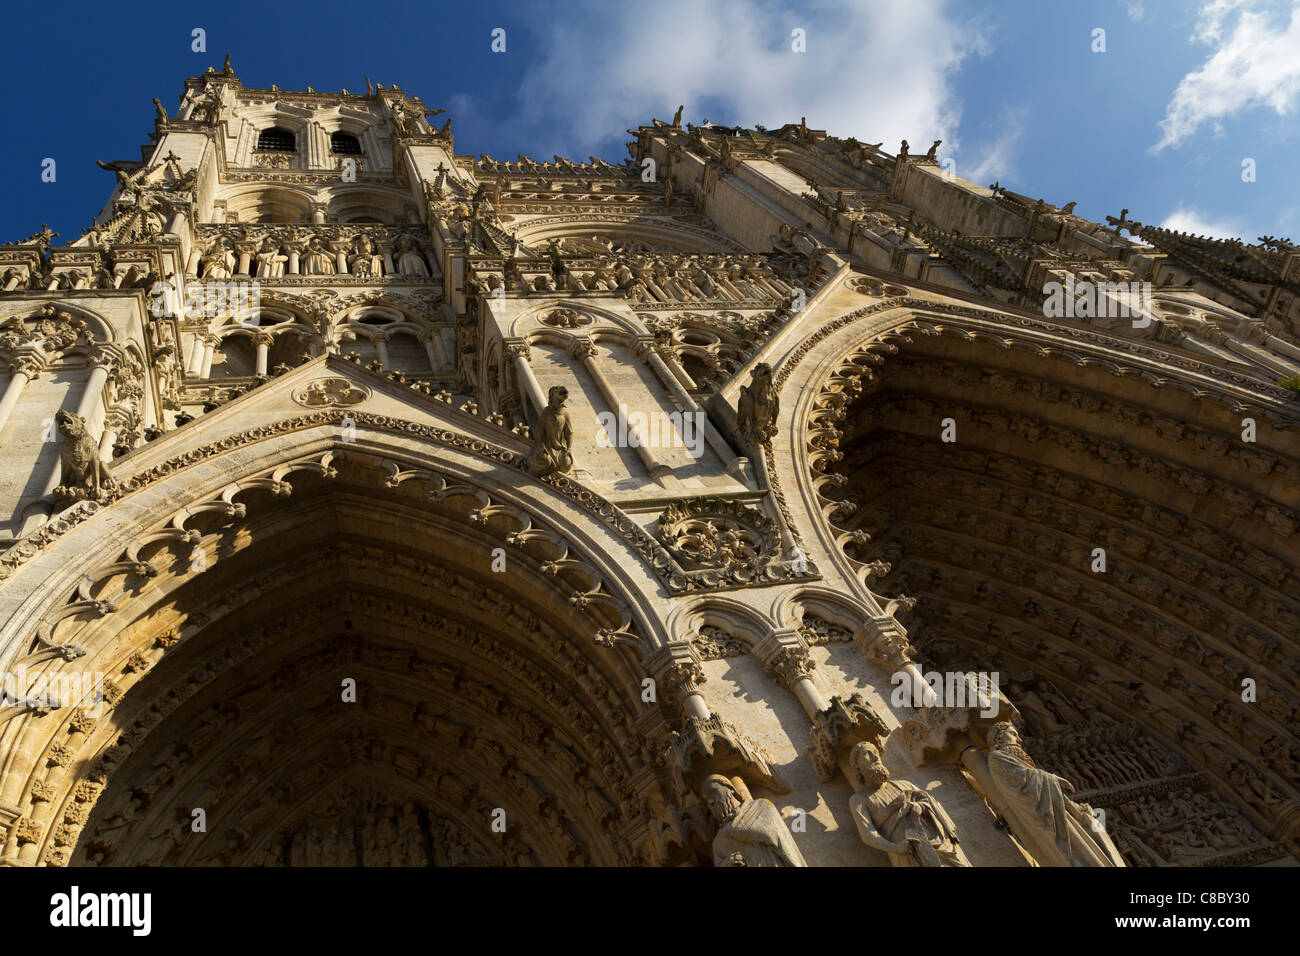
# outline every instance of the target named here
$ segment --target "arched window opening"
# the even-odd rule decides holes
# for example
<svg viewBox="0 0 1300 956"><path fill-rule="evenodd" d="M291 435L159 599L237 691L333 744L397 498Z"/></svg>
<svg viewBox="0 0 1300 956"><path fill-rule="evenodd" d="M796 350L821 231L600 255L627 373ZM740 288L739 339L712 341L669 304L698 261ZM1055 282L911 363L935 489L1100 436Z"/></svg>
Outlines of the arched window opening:
<svg viewBox="0 0 1300 956"><path fill-rule="evenodd" d="M362 151L358 138L351 134L340 132L333 132L331 136L331 153L346 155L361 155Z"/></svg>
<svg viewBox="0 0 1300 956"><path fill-rule="evenodd" d="M294 132L278 127L262 130L259 134L256 149L258 151L295 152L296 148L296 140Z"/></svg>

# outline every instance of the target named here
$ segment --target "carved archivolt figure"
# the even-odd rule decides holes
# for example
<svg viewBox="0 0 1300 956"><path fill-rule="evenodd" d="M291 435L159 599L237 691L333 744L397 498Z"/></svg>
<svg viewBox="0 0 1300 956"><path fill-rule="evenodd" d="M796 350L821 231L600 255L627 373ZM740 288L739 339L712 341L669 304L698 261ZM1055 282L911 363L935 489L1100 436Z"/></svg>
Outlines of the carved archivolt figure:
<svg viewBox="0 0 1300 956"><path fill-rule="evenodd" d="M720 828L712 843L715 866L802 867L807 864L775 805L766 799L755 799L747 794L742 795L733 782L724 776L715 773L706 778L703 789L705 798Z"/></svg>
<svg viewBox="0 0 1300 956"><path fill-rule="evenodd" d="M62 437L60 452L61 473L59 487L53 492L56 498L70 502L89 497L98 497L102 487L110 482L107 468L100 459L97 445L86 430L84 420L76 414L61 410L56 413L55 420Z"/></svg>
<svg viewBox="0 0 1300 956"><path fill-rule="evenodd" d="M775 423L779 412L779 399L772 381L772 368L766 363L759 363L752 371L750 384L742 387L738 402L737 419L737 428L742 438L754 445L758 445L776 433Z"/></svg>
<svg viewBox="0 0 1300 956"><path fill-rule="evenodd" d="M865 786L850 798L850 810L862 840L867 846L886 852L894 866L938 867L971 865L958 844L955 825L932 794L906 780L891 780L877 747L869 742L861 742L853 746L850 756L850 764Z"/></svg>
<svg viewBox="0 0 1300 956"><path fill-rule="evenodd" d="M1011 827L1013 834L1036 861L1042 866L1126 866L1110 838L1096 822L1090 807L1072 800L1066 795L1074 789L1068 781L1036 766L1022 747L1019 735L1012 724L1005 722L995 725L988 735L988 771L996 793L990 795Z"/></svg>
<svg viewBox="0 0 1300 956"><path fill-rule="evenodd" d="M526 466L532 475L539 477L556 472L568 472L572 467L572 426L569 414L564 405L568 398L568 390L562 386L554 386L549 390L547 407L541 411L534 447L527 460Z"/></svg>

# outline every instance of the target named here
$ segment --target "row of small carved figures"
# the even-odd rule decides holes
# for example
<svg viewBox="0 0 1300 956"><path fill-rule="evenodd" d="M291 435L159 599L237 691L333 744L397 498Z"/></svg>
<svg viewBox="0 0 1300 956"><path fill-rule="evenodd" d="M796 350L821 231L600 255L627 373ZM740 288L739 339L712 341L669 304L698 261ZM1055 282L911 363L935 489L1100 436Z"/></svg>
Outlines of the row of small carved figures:
<svg viewBox="0 0 1300 956"><path fill-rule="evenodd" d="M224 237L217 239L204 253L199 274L204 279L226 279L242 275L258 278L278 278L288 275L351 275L366 278L394 275L416 278L430 277L430 269L422 249L409 235L401 234L377 248L370 236L363 234L350 241L331 241L328 246L317 236L304 243L292 242L282 243L267 235L260 244L236 242Z"/></svg>

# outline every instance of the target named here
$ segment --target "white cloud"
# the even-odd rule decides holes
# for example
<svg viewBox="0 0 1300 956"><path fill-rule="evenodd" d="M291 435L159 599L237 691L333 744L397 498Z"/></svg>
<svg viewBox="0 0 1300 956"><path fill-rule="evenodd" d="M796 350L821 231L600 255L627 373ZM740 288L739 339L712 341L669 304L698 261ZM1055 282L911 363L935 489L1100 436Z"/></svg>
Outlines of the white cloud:
<svg viewBox="0 0 1300 956"><path fill-rule="evenodd" d="M964 169L959 165L955 171L959 176L979 185L986 185L993 180L1014 179L1017 172L1014 163L1014 157L1027 128L1028 108L1005 108L1000 115L1000 133L996 140L982 150L977 161L968 169Z"/></svg>
<svg viewBox="0 0 1300 956"><path fill-rule="evenodd" d="M1224 239L1231 238L1242 238L1244 231L1241 225L1234 221L1225 219L1215 220L1209 218L1191 207L1180 205L1159 225L1163 228L1199 236Z"/></svg>
<svg viewBox="0 0 1300 956"><path fill-rule="evenodd" d="M1142 0L1120 0L1120 5L1125 7L1127 15L1132 22L1141 22L1146 14Z"/></svg>
<svg viewBox="0 0 1300 956"><path fill-rule="evenodd" d="M1218 128L1221 119L1245 109L1264 106L1286 116L1300 101L1300 0L1292 0L1288 23L1284 11L1265 12L1250 0L1213 0L1202 6L1193 39L1215 47L1213 54L1199 68L1183 77L1168 103L1165 117L1159 124L1163 135L1151 152L1181 144L1207 122Z"/></svg>
<svg viewBox="0 0 1300 956"><path fill-rule="evenodd" d="M571 4L545 28L538 57L522 80L517 124L523 142L536 143L541 154L569 149L578 155L611 147L611 139L625 140L624 130L655 117L668 121L678 104L685 104L684 121L778 127L806 115L809 126L871 142L884 141L892 151L904 137L920 152L935 138L952 144L961 111L949 81L966 56L988 52L983 28L951 19L942 0L855 0L847 5L822 2L797 9L780 0L697 2L693 0L669 0L656 4L598 5L589 1ZM791 30L805 30L806 53L791 52ZM556 104L580 104L559 112Z"/></svg>

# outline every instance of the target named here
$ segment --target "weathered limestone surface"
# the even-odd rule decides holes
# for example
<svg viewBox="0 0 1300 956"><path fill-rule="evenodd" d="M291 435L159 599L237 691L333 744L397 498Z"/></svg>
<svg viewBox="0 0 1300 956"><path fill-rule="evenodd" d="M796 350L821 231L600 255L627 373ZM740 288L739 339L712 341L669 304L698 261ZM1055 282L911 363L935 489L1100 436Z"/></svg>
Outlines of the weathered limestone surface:
<svg viewBox="0 0 1300 956"><path fill-rule="evenodd" d="M0 862L11 865L675 865L824 866L1291 865L1300 849L1300 605L1300 251L1280 239L1253 246L1181 235L1119 217L1104 227L1044 201L951 178L925 153L895 153L792 123L774 132L652 122L635 130L628 164L457 155L449 121L397 87L353 93L249 89L228 69L191 78L140 161L101 163L117 181L110 201L84 236L57 247L47 229L0 248L0 488ZM1016 780L1051 798L1047 815L1025 801ZM1065 312L1051 306L1053 282L1072 289ZM925 812L909 825L886 815L904 804Z"/></svg>

